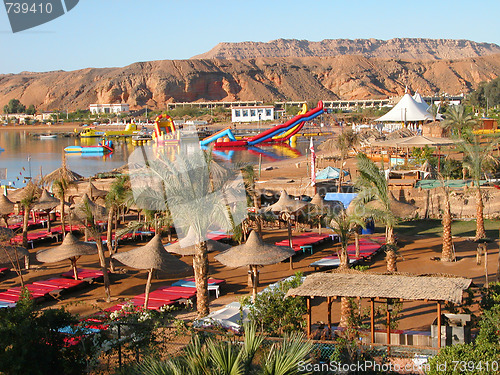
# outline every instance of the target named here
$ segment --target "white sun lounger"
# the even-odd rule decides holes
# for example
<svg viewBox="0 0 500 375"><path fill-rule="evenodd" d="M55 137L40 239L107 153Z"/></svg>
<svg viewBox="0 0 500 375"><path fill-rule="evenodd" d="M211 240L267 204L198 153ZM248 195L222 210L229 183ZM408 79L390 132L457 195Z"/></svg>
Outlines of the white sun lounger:
<svg viewBox="0 0 500 375"><path fill-rule="evenodd" d="M338 258L335 258L331 259L321 259L310 264L310 267L338 267L340 264L340 259ZM349 258L349 262L351 265L356 263L360 261L357 259Z"/></svg>

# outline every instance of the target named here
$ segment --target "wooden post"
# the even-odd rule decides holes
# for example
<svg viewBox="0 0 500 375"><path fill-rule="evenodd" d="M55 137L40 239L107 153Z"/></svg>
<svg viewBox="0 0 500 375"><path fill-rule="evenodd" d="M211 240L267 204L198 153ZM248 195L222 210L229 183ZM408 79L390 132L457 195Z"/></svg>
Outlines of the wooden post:
<svg viewBox="0 0 500 375"><path fill-rule="evenodd" d="M390 333L391 335L390 324L391 320L390 317L389 302L388 300L387 307L386 317L387 331L387 345L390 345L391 341L391 340Z"/></svg>
<svg viewBox="0 0 500 375"><path fill-rule="evenodd" d="M440 301L437 301L437 342L438 349L442 348L441 347L441 306Z"/></svg>
<svg viewBox="0 0 500 375"><path fill-rule="evenodd" d="M328 327L329 337L332 338L331 318L332 309L331 311L332 303L332 299L331 297L327 297L328 316Z"/></svg>
<svg viewBox="0 0 500 375"><path fill-rule="evenodd" d="M309 339L311 336L311 303L309 295L306 299L307 313L307 335Z"/></svg>
<svg viewBox="0 0 500 375"><path fill-rule="evenodd" d="M258 277L258 273L257 266L253 265L255 266L252 266L253 270L253 286L252 299L255 303L257 292L257 287L259 282Z"/></svg>
<svg viewBox="0 0 500 375"><path fill-rule="evenodd" d="M292 234L290 218L288 218L287 221L288 236L289 242L289 247L293 249ZM290 260L290 270L293 270L293 260L291 255Z"/></svg>
<svg viewBox="0 0 500 375"><path fill-rule="evenodd" d="M373 296L370 300L370 306L371 310L370 314L371 338L371 343L375 343L375 331L374 327L375 323L375 313L374 308L375 302L374 304L374 300Z"/></svg>
<svg viewBox="0 0 500 375"><path fill-rule="evenodd" d="M484 262L485 280L485 286L488 290L489 289L489 285L488 270L488 253L487 248L485 245L484 252L484 256L485 262Z"/></svg>
<svg viewBox="0 0 500 375"><path fill-rule="evenodd" d="M73 269L74 277L75 280L78 280L78 274L76 262L77 261L76 257L71 257L73 258L70 258L72 269Z"/></svg>
<svg viewBox="0 0 500 375"><path fill-rule="evenodd" d="M153 270L154 269L150 269L148 273L148 275L145 292L145 296L144 309L147 309L148 307L148 303L151 285Z"/></svg>

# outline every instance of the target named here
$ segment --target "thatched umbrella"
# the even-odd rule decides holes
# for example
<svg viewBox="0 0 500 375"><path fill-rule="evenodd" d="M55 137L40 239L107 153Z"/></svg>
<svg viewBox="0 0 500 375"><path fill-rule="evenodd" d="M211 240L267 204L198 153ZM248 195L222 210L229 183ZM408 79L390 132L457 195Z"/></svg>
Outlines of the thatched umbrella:
<svg viewBox="0 0 500 375"><path fill-rule="evenodd" d="M73 209L73 213L77 218L81 219L85 219L88 215L88 208L93 216L95 220L101 220L107 218L107 212L106 208L93 202L88 196L87 194L84 194L80 202L75 205Z"/></svg>
<svg viewBox="0 0 500 375"><path fill-rule="evenodd" d="M14 246L5 246L0 243L0 264L11 264L17 274L20 278L21 286L24 287L24 281L22 276L21 267L19 261L19 257L25 257L25 264L29 264L28 260L29 256L29 252L26 248L22 247ZM13 237L13 232L9 229L4 228L0 228L0 242L5 242Z"/></svg>
<svg viewBox="0 0 500 375"><path fill-rule="evenodd" d="M290 197L285 190L282 190L279 198L277 202L269 206L264 208L264 212L280 212L295 213L303 209L307 206L307 202L299 201L295 200Z"/></svg>
<svg viewBox="0 0 500 375"><path fill-rule="evenodd" d="M255 301L258 283L258 274L257 267L274 264L278 263L294 255L295 251L291 248L282 246L271 245L264 242L256 232L252 230L246 243L241 245L236 246L222 253L215 256L216 260L229 267L239 268L238 267L250 266L253 274L253 289L252 296Z"/></svg>
<svg viewBox="0 0 500 375"><path fill-rule="evenodd" d="M78 280L78 275L76 263L80 256L85 255L92 255L97 254L97 245L80 241L71 233L68 233L60 246L41 250L37 252L36 257L38 261L46 263L53 263L68 259L70 260L74 275L75 280Z"/></svg>
<svg viewBox="0 0 500 375"><path fill-rule="evenodd" d="M295 200L290 197L284 189L280 195L280 197L277 202L270 206L263 208L264 212L273 212L280 213L281 219L287 222L289 246L293 247L292 239L291 222L293 219L293 215L306 208L309 206L306 202L300 201ZM293 261L291 256L290 259L290 269L293 269Z"/></svg>
<svg viewBox="0 0 500 375"><path fill-rule="evenodd" d="M9 199L13 202L19 202L28 197L32 195L39 196L42 192L42 190L36 185L31 181L29 181L23 188L17 189L9 193L10 198Z"/></svg>
<svg viewBox="0 0 500 375"><path fill-rule="evenodd" d="M79 175L79 174L68 169L66 165L66 160L65 155L63 152L62 166L49 174L43 177L43 184L50 184L55 181L59 181L64 180L70 183L84 179L83 176Z"/></svg>
<svg viewBox="0 0 500 375"><path fill-rule="evenodd" d="M90 200L86 193L84 194L80 202L73 207L72 212L72 216L76 217L77 220L85 224L85 240L87 240L88 234L88 229L89 219L92 218L94 222L90 224L95 225L95 221L104 220L107 218L107 212L106 208L95 203Z"/></svg>
<svg viewBox="0 0 500 375"><path fill-rule="evenodd" d="M106 191L99 189L89 180L89 184L88 184L87 188L84 193L92 200L96 199L97 198L103 198L108 194Z"/></svg>
<svg viewBox="0 0 500 375"><path fill-rule="evenodd" d="M316 193L312 199L309 203L312 205L316 206L318 209L322 210L326 208L327 206L324 199L321 197L319 193Z"/></svg>
<svg viewBox="0 0 500 375"><path fill-rule="evenodd" d="M50 211L54 208L60 203L59 199L56 198L50 195L50 193L45 189L43 189L42 193L37 203L34 204L33 208L36 209L44 211L47 215L47 231L50 232Z"/></svg>
<svg viewBox="0 0 500 375"><path fill-rule="evenodd" d="M15 266L15 263L21 255L23 257L29 256L29 252L26 248L18 246L2 246L2 251L0 251L0 264L7 264L9 263Z"/></svg>
<svg viewBox="0 0 500 375"><path fill-rule="evenodd" d="M5 242L9 240L14 237L14 233L11 229L3 227L0 227L0 242Z"/></svg>
<svg viewBox="0 0 500 375"><path fill-rule="evenodd" d="M152 277L153 270L161 270L173 274L186 272L190 267L173 255L168 253L162 244L160 235L157 234L145 245L126 252L118 253L112 255L113 258L130 267L138 269L145 269L149 272L145 290L145 299L144 308L147 308Z"/></svg>
<svg viewBox="0 0 500 375"><path fill-rule="evenodd" d="M184 256L188 256L195 255L195 245L190 245L186 247L182 247L180 241L172 244L164 247L169 252L178 254ZM207 252L220 251L224 251L228 250L231 246L218 241L207 239L206 241L207 245Z"/></svg>
<svg viewBox="0 0 500 375"><path fill-rule="evenodd" d="M168 252L175 253L184 256L195 255L196 252L195 247L195 243L202 241L202 239L198 239L194 231L191 226L186 236L179 241L164 247ZM206 240L208 252L219 251L224 251L228 250L231 246L220 242L208 239Z"/></svg>
<svg viewBox="0 0 500 375"><path fill-rule="evenodd" d="M4 220L7 228L8 226L8 218L9 214L13 212L15 204L10 200L9 201L8 197L3 194L0 194L0 214Z"/></svg>

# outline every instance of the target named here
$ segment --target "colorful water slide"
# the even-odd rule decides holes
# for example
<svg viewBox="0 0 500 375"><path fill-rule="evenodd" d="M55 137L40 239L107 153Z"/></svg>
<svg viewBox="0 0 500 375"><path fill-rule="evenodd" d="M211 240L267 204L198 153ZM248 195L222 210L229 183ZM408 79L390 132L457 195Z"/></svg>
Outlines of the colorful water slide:
<svg viewBox="0 0 500 375"><path fill-rule="evenodd" d="M281 125L277 125L253 137L247 139L248 145L254 145L268 140L275 136L288 131L299 125L301 129L305 121L309 121L320 115L324 112L323 106L323 102L319 100L317 107L307 112L307 113L298 115Z"/></svg>
<svg viewBox="0 0 500 375"><path fill-rule="evenodd" d="M230 129L230 127L221 130L215 133L210 136L203 139L200 143L201 146L206 146L220 138L224 137L228 137L231 141L236 141L236 139Z"/></svg>
<svg viewBox="0 0 500 375"><path fill-rule="evenodd" d="M222 130L204 139L200 143L201 146L206 146L215 141L214 148L222 148L243 147L252 146L264 142L285 142L302 128L305 122L311 120L325 112L323 108L323 102L319 100L317 107L309 111L308 112L306 106L295 116L283 124L277 125L252 137L246 138L242 140L236 140L229 127ZM226 137L230 140L216 142L218 139Z"/></svg>

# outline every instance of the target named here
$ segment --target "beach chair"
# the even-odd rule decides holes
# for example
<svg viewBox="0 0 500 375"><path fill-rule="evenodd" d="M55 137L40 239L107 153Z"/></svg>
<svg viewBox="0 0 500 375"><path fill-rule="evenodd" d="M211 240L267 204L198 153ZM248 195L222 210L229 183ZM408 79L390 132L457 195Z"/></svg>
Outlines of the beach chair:
<svg viewBox="0 0 500 375"><path fill-rule="evenodd" d="M78 280L63 278L53 278L47 280L41 281L37 281L32 283L33 285L46 286L52 287L55 289L48 294L56 299L59 299L61 294L78 288L88 284L82 280Z"/></svg>
<svg viewBox="0 0 500 375"><path fill-rule="evenodd" d="M217 279L209 278L208 281L208 288L209 292L213 290L215 293L217 299L220 295L220 285L226 284L224 279ZM177 287L197 288L196 287L196 286L194 278L185 278L187 279L182 279L173 283L172 286Z"/></svg>
<svg viewBox="0 0 500 375"><path fill-rule="evenodd" d="M90 284L97 281L101 281L103 278L103 272L100 270L85 269L81 269L77 268L77 274L78 280L82 280L87 282ZM65 278L74 279L74 272L72 268L70 271L65 272L60 275ZM109 274L109 269L108 272Z"/></svg>

